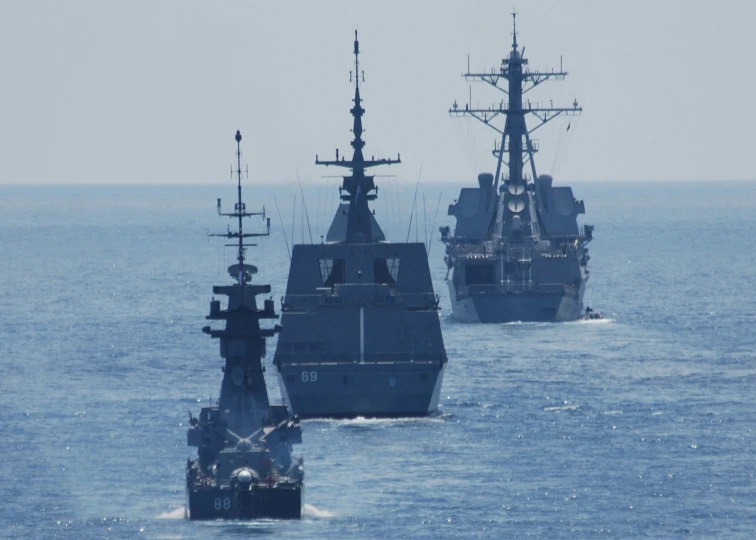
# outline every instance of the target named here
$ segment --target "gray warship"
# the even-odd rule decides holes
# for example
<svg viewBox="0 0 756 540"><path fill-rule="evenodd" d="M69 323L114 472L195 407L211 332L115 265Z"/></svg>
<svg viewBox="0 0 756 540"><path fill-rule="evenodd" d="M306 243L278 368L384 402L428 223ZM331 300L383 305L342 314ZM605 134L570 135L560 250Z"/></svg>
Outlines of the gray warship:
<svg viewBox="0 0 756 540"><path fill-rule="evenodd" d="M559 115L579 115L582 109L575 100L571 107L560 108L524 100L524 94L546 81L563 79L567 74L564 70L532 71L517 44L516 14L513 14L513 42L508 57L504 58L499 69L480 72L468 72L463 75L469 81L484 82L505 94L507 98L487 108L474 108L471 102L462 107L455 101L449 112L452 116L468 116L476 119L497 132L502 141L492 150L497 162L495 174L483 173L478 176L478 187L462 188L458 198L447 212L457 220L453 235L448 227L440 227L441 239L446 246L447 279L454 317L460 321L492 323L519 321L557 322L596 317L595 312L584 312L582 301L588 277L588 245L592 239L593 227L589 225L578 226L577 215L586 213L584 203L576 199L570 187L555 187L551 175L537 175L534 157L539 144L530 137L532 133ZM536 125L529 127L525 124L528 114L536 119ZM508 166L506 176L502 170L502 165ZM531 176L525 171L529 164Z"/></svg>
<svg viewBox="0 0 756 540"><path fill-rule="evenodd" d="M293 458L291 445L302 443L299 417L290 417L286 405L270 405L264 378L262 360L266 352L266 338L274 336L282 329L278 324L270 328L261 327L260 320L278 319L272 299L263 300L263 309L257 309L256 296L271 293L270 285L259 285L250 283L257 268L245 261L245 247L244 238L268 236L271 224L267 217L267 231L263 233L243 233L243 218L261 215L265 219L264 207L262 212L248 212L241 196L240 135L238 130L236 134L237 151L238 200L232 213L223 213L218 198L217 214L238 219L238 230L216 235L236 242L228 245L237 248L237 263L229 267L228 272L237 283L230 285L213 287L213 293L229 297L226 309L222 309L220 300L211 299L208 320L225 321L225 328L218 330L205 326L203 332L220 340L220 355L226 360L218 405L202 408L198 418L189 413L188 445L198 447L198 457L187 461L186 480L188 518L195 520L218 519L301 518L304 472L302 458Z"/></svg>
<svg viewBox="0 0 756 540"><path fill-rule="evenodd" d="M294 412L302 417L386 417L423 416L437 409L447 357L441 333L438 306L439 299L433 290L425 243L388 243L367 202L376 200L378 188L366 170L377 166L400 163L400 159L365 159L362 119L365 112L360 95L359 44L355 31L354 52L354 89L352 159L339 158L338 149L334 161L322 161L316 155L316 164L350 169L339 189L341 202L328 231L325 243L293 246L286 296L282 301L282 330L273 361L278 370L282 392Z"/></svg>

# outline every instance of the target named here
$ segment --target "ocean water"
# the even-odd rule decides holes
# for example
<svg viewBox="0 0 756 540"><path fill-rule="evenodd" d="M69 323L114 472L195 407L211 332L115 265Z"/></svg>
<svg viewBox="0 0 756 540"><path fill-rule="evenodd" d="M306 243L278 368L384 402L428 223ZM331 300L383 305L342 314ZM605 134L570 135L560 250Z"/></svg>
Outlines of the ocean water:
<svg viewBox="0 0 756 540"><path fill-rule="evenodd" d="M670 183L574 184L575 194L587 203L586 223L596 224L587 301L608 318L601 321L554 324L471 325L452 320L437 226L451 224L445 210L458 191L452 186L421 185L412 239L432 236L430 257L449 359L439 414L426 419L304 421L302 446L306 470L305 517L299 522L188 522L184 516L184 465L192 450L185 441L187 414L217 396L222 375L217 343L201 333L212 285L229 283L224 268L233 262L233 250L206 236L207 230L225 230L225 222L214 213L217 196L232 204L234 186L0 187L0 536L46 538L234 538L261 535L272 538L432 538L751 537L756 527L756 182ZM294 186L256 187L245 192L248 208L265 203L274 234L251 253L278 299L284 292L288 259L284 236L310 240ZM406 239L414 188L388 179L374 207L391 240ZM335 184L328 180L304 188L313 238L318 242L336 206ZM271 395L279 392L271 377Z"/></svg>

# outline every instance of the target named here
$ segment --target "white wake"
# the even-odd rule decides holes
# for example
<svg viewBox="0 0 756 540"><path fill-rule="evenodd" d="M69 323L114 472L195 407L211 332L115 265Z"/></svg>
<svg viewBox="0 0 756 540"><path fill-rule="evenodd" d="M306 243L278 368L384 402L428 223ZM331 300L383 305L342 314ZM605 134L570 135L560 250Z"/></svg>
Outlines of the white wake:
<svg viewBox="0 0 756 540"><path fill-rule="evenodd" d="M335 517L334 513L324 509L319 509L313 505L309 504L305 504L303 508L302 515L304 516L318 518L328 518Z"/></svg>
<svg viewBox="0 0 756 540"><path fill-rule="evenodd" d="M175 509L164 513L159 514L156 518L159 519L184 519L185 517L186 510L184 506Z"/></svg>

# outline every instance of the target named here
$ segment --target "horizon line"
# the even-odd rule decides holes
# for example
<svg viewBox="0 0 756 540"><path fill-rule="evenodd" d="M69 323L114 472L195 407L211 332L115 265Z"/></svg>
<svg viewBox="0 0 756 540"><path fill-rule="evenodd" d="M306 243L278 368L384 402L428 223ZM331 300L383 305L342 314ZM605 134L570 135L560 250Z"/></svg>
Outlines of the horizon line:
<svg viewBox="0 0 756 540"><path fill-rule="evenodd" d="M226 184L218 182L160 183L139 182L129 183L116 182L110 183L66 182L57 183L47 182L24 183L20 182L0 182L0 188L5 187L53 187L57 186L64 187L169 187L174 186L189 187L218 187ZM601 184L605 185L614 184L643 183L680 183L685 182L698 184L703 183L714 183L727 182L740 183L755 182L756 178L712 179L677 179L629 179L607 180L586 179L555 181L555 185L590 184ZM252 182L256 187L282 187L297 183L295 179L276 182L266 181L256 183ZM428 180L420 183L428 185L458 185L462 187L474 187L473 182L437 181ZM399 179L398 182L410 186L415 185L415 180L409 179L405 182Z"/></svg>

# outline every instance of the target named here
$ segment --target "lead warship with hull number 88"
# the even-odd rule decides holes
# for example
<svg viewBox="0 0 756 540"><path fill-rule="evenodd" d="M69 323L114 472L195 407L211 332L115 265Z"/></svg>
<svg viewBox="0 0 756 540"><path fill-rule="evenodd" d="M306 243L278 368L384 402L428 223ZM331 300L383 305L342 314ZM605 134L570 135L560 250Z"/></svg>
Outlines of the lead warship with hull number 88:
<svg viewBox="0 0 756 540"><path fill-rule="evenodd" d="M301 518L304 473L302 459L293 459L291 445L301 443L300 423L297 417L289 418L286 405L270 405L264 378L262 360L266 351L266 339L278 333L282 327L262 328L259 321L278 318L272 300L264 300L264 309L257 309L256 295L271 293L271 285L257 285L249 282L258 269L245 261L245 249L244 238L268 236L271 222L267 218L267 231L263 233L243 233L243 218L260 215L265 219L265 212L248 212L241 198L240 133L236 131L237 159L238 199L233 212L223 214L218 199L218 214L238 219L238 231L212 235L239 241L228 245L237 248L237 263L229 267L228 272L237 284L213 287L213 294L228 296L227 309L223 310L219 300L211 300L209 320L226 320L225 328L219 331L205 326L203 332L220 340L220 354L225 360L220 397L216 406L203 407L198 419L190 413L190 426L187 433L188 445L198 447L198 457L187 462L186 481L189 519L204 519Z"/></svg>

